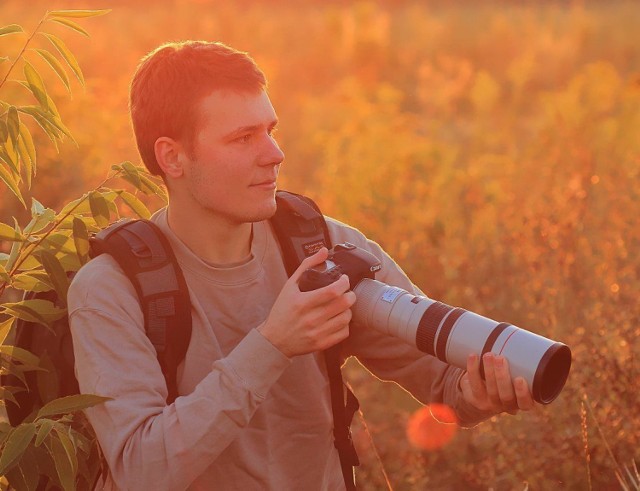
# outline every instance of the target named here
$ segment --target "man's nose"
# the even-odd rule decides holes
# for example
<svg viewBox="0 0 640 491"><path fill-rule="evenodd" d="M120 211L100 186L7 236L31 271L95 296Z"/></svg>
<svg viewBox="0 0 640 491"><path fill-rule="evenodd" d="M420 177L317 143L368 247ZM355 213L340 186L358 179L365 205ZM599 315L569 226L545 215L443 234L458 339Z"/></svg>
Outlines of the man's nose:
<svg viewBox="0 0 640 491"><path fill-rule="evenodd" d="M279 165L284 159L284 154L275 140L272 136L268 135L265 142L264 155L263 159L261 159L262 165Z"/></svg>

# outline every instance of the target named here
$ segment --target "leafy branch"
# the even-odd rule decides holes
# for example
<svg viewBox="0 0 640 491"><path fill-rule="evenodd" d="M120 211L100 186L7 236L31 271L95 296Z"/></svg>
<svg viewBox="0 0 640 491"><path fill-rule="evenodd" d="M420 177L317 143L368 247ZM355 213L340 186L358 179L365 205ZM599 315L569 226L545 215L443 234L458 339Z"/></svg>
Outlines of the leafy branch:
<svg viewBox="0 0 640 491"><path fill-rule="evenodd" d="M101 464L99 451L93 431L79 411L105 401L103 397L85 394L61 397L61 384L52 361L45 352L32 353L23 347L4 344L18 321L23 321L29 329L45 329L56 337L56 323L66 317L66 298L71 275L89 260L89 237L120 217L120 203L140 217L149 218L151 213L138 196L138 192L166 200L166 194L159 181L141 167L128 162L112 165L110 174L97 187L65 205L58 213L32 198L30 221L23 228L14 217L13 225L0 223L0 245L11 244L9 253L0 252L0 298L10 289L25 292L22 301L0 303L0 373L16 381L0 387L0 403L18 404L18 394L30 389L25 373L35 372L42 405L20 423L0 422L0 489L36 490L43 476L50 483L47 487L65 490L93 489ZM103 15L109 10L58 10L47 12L26 40L0 82L0 90L21 64L24 78L16 81L33 97L33 104L19 105L0 100L0 178L26 209L21 187L31 188L32 178L36 176L36 149L28 121L40 127L56 147L66 137L74 141L45 86L45 78L27 58L32 52L44 60L70 93L69 70L84 87L84 77L77 61L62 39L44 30L47 23L56 23L85 36L89 35L74 19ZM107 187L114 178L120 178L135 188L135 192ZM0 28L0 36L26 33L17 23ZM36 44L40 38L47 41L44 48ZM10 59L0 56L0 62Z"/></svg>
<svg viewBox="0 0 640 491"><path fill-rule="evenodd" d="M43 78L26 56L37 34L41 34L55 49L57 56L48 49L36 48L33 51L46 62L61 80L69 92L71 92L69 81L65 66L73 72L80 84L84 87L84 78L76 58L60 38L42 30L45 23L50 22L65 26L84 35L89 34L72 19L98 16L106 14L110 10L54 10L46 13L22 46L0 83L1 90L18 64L22 62L24 80L15 80L29 91L37 104L29 105L12 105L0 100L0 178L25 207L27 207L19 186L24 180L30 190L32 179L36 174L36 153L30 128L21 121L21 115L30 118L44 131L56 148L58 141L62 141L65 137L74 138L64 124L53 100L47 92ZM11 24L0 28L0 36L25 33L23 27L17 24Z"/></svg>

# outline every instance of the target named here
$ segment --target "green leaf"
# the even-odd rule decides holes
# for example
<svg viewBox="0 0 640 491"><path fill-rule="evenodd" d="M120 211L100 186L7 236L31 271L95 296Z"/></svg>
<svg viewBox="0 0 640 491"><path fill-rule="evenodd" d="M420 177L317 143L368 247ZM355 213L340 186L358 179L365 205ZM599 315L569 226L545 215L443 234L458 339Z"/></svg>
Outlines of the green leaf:
<svg viewBox="0 0 640 491"><path fill-rule="evenodd" d="M119 165L112 166L112 169L123 173L123 178L129 182L135 187L140 190L142 190L142 182L140 179L138 170L132 163L127 161Z"/></svg>
<svg viewBox="0 0 640 491"><path fill-rule="evenodd" d="M66 315L66 309L61 309L57 307L50 301L42 299L31 299L13 303L5 303L1 306L7 314L26 320L30 322L35 322L47 326L51 323L62 318Z"/></svg>
<svg viewBox="0 0 640 491"><path fill-rule="evenodd" d="M0 222L0 240L15 241L24 241L25 237L9 225Z"/></svg>
<svg viewBox="0 0 640 491"><path fill-rule="evenodd" d="M162 199L166 204L168 199L165 190L154 182L148 177L144 175L139 175L143 183L143 187L142 191L146 193L145 194L158 196L161 200Z"/></svg>
<svg viewBox="0 0 640 491"><path fill-rule="evenodd" d="M30 352L22 348L14 346L8 345L0 345L0 353L1 353L15 360L27 365L32 366L38 366L40 362L39 358Z"/></svg>
<svg viewBox="0 0 640 491"><path fill-rule="evenodd" d="M28 423L17 426L9 436L6 442L0 458L0 475L4 475L12 466L16 464L30 443L36 432L36 425L33 423Z"/></svg>
<svg viewBox="0 0 640 491"><path fill-rule="evenodd" d="M72 428L70 435L77 449L87 455L91 454L94 449L95 440L89 437L80 431L76 431Z"/></svg>
<svg viewBox="0 0 640 491"><path fill-rule="evenodd" d="M27 206L22 195L20 191L17 183L12 174L0 163L0 179L2 179L8 187L19 200L26 209Z"/></svg>
<svg viewBox="0 0 640 491"><path fill-rule="evenodd" d="M73 472L73 466L71 461L67 455L66 449L64 447L59 438L52 437L47 440L46 446L53 459L60 484L64 491L69 491L74 490L75 476Z"/></svg>
<svg viewBox="0 0 640 491"><path fill-rule="evenodd" d="M31 212L33 217L29 224L24 229L24 234L31 235L35 234L41 231L53 222L55 221L56 215L54 210L45 207L34 198L32 198L32 205Z"/></svg>
<svg viewBox="0 0 640 491"><path fill-rule="evenodd" d="M29 106L23 106L17 109L31 114L42 127L42 124L38 117L44 120L44 124L50 128L55 130L54 134L59 138L61 133L66 135L75 142L71 133L68 129L62 122L56 111L55 112L44 110L39 107ZM51 110L55 109L53 102L49 97L48 99Z"/></svg>
<svg viewBox="0 0 640 491"><path fill-rule="evenodd" d="M76 217L73 218L73 237L77 255L81 264L85 264L89 259L90 244L87 227L83 220Z"/></svg>
<svg viewBox="0 0 640 491"><path fill-rule="evenodd" d="M54 145L57 151L57 144L56 140L61 138L61 134L59 130L44 117L42 111L39 107L35 106L22 106L18 107L19 111L30 115L42 129L49 138Z"/></svg>
<svg viewBox="0 0 640 491"><path fill-rule="evenodd" d="M43 79L37 71L28 61L24 60L24 72L28 86L28 87L36 98L41 106L45 108L49 108L47 94Z"/></svg>
<svg viewBox="0 0 640 491"><path fill-rule="evenodd" d="M60 249L51 249L48 247L43 247L43 250L48 250L51 252L55 253L57 258L60 262L65 271L77 271L83 265L81 265L77 255L73 239L71 236L66 238L66 241ZM25 260L25 263L21 266L26 270L32 270L39 267L40 263L38 259L33 263L28 264L31 267L27 268L28 260ZM54 246L58 248L58 245Z"/></svg>
<svg viewBox="0 0 640 491"><path fill-rule="evenodd" d="M11 270L13 267L19 256L23 246L23 243L19 242L13 242L9 256L6 261L5 265L4 265L7 270ZM20 227L17 219L13 216L14 224L14 229L19 233L21 233Z"/></svg>
<svg viewBox="0 0 640 491"><path fill-rule="evenodd" d="M87 229L88 235L90 236L95 233L99 232L101 229L95 224L95 220L90 216L87 216L80 214L74 212L70 214L63 218L59 212L58 216L57 229L61 231L65 231L70 230L73 238L73 220L77 219L82 221ZM87 213L90 215L90 210L88 202L86 203ZM78 208L82 208L82 204L81 206Z"/></svg>
<svg viewBox="0 0 640 491"><path fill-rule="evenodd" d="M4 420L0 421L0 449L13 429L13 427L8 421Z"/></svg>
<svg viewBox="0 0 640 491"><path fill-rule="evenodd" d="M73 210L73 213L77 214L81 214L90 213L90 209L88 201L89 192L81 197L74 200L66 204L59 213L58 216L63 216L69 213Z"/></svg>
<svg viewBox="0 0 640 491"><path fill-rule="evenodd" d="M8 421L4 420L0 420L0 444L4 442L6 438L10 433L13 429L13 427Z"/></svg>
<svg viewBox="0 0 640 491"><path fill-rule="evenodd" d="M9 360L5 360L4 372L13 376L20 380L25 387L28 385L25 376L25 372L40 369L37 367L33 367L22 364L16 364Z"/></svg>
<svg viewBox="0 0 640 491"><path fill-rule="evenodd" d="M71 429L67 427L65 432L62 428L60 424L56 424L54 428L61 443L70 462L73 476L73 479L71 483L71 489L75 491L75 477L77 474L78 465L75 445L73 443L68 433L67 432Z"/></svg>
<svg viewBox="0 0 640 491"><path fill-rule="evenodd" d="M47 96L50 108L50 110L43 110L42 108L35 106L22 106L17 109L20 111L26 113L32 116L45 132L55 146L57 152L58 150L56 139L62 140L62 136L63 134L67 136L77 145L77 143L69 130L62 122L55 109L54 102Z"/></svg>
<svg viewBox="0 0 640 491"><path fill-rule="evenodd" d="M139 190L146 194L148 194L142 184L142 182L138 176L133 176L127 173L125 173L120 177L131 184Z"/></svg>
<svg viewBox="0 0 640 491"><path fill-rule="evenodd" d="M66 18L82 18L98 16L104 15L112 11L110 9L101 9L97 10L58 10L49 12L48 15L49 18L59 17Z"/></svg>
<svg viewBox="0 0 640 491"><path fill-rule="evenodd" d="M7 474L7 477L12 487L19 491L37 491L38 485L40 479L41 469L40 463L32 447L28 447L22 456L18 465L13 467Z"/></svg>
<svg viewBox="0 0 640 491"><path fill-rule="evenodd" d="M19 106L18 111L36 116L36 115L47 120L52 125L51 121L60 120L60 115L56 105L52 98L46 93L44 93L44 98L46 98L46 103L44 106L36 105ZM35 94L27 81L16 81L21 85L31 92ZM31 114L36 113L38 114Z"/></svg>
<svg viewBox="0 0 640 491"><path fill-rule="evenodd" d="M0 160L8 165L17 183L20 181L20 173L19 158L17 150L14 146L14 144L12 140L9 136L7 131L7 137L4 142L0 142Z"/></svg>
<svg viewBox="0 0 640 491"><path fill-rule="evenodd" d="M4 320L0 322L0 345L4 344L11 331L14 322L14 318L9 317L9 318Z"/></svg>
<svg viewBox="0 0 640 491"><path fill-rule="evenodd" d="M51 18L50 21L56 22L65 26L88 37L89 37L89 33L78 24L77 23L66 18L60 17L55 18Z"/></svg>
<svg viewBox="0 0 640 491"><path fill-rule="evenodd" d="M78 23L63 17L58 17L49 20L57 23L67 27L89 38L89 33Z"/></svg>
<svg viewBox="0 0 640 491"><path fill-rule="evenodd" d="M20 122L17 110L15 106L11 106L8 110L7 117L7 127L9 136L15 148L18 146L18 139L20 132Z"/></svg>
<svg viewBox="0 0 640 491"><path fill-rule="evenodd" d="M19 404L15 398L13 390L20 391L24 391L24 389L17 387L2 386L0 389L0 400L13 402L17 407Z"/></svg>
<svg viewBox="0 0 640 491"><path fill-rule="evenodd" d="M34 218L40 215L44 214L47 208L35 198L32 198L31 214Z"/></svg>
<svg viewBox="0 0 640 491"><path fill-rule="evenodd" d="M34 50L48 63L58 76L61 80L67 89L70 94L71 92L70 82L66 72L63 66L57 58L47 50L41 49Z"/></svg>
<svg viewBox="0 0 640 491"><path fill-rule="evenodd" d="M38 292L43 292L53 290L54 288L50 282L48 274L43 271L35 271L18 274L14 277L11 283L12 287L23 291Z"/></svg>
<svg viewBox="0 0 640 491"><path fill-rule="evenodd" d="M59 300L66 306L66 302L67 294L70 282L65 271L60 262L55 255L47 251L41 251L39 254L42 263L56 291Z"/></svg>
<svg viewBox="0 0 640 491"><path fill-rule="evenodd" d="M107 401L112 399L111 398L90 394L77 394L56 399L48 403L41 408L36 416L36 420L50 416L65 414L86 409Z"/></svg>
<svg viewBox="0 0 640 491"><path fill-rule="evenodd" d="M101 472L101 457L99 454L98 446L94 438L93 442L86 438L87 443L85 451L80 444L78 446L86 457L79 459L79 473L86 483L95 483ZM86 485L85 490L88 491L92 489Z"/></svg>
<svg viewBox="0 0 640 491"><path fill-rule="evenodd" d="M62 40L55 36L51 34L45 33L41 33L50 41L63 57L74 73L82 85L84 86L84 78L82 72L78 63L75 57Z"/></svg>
<svg viewBox="0 0 640 491"><path fill-rule="evenodd" d="M35 443L36 447L40 446L45 438L47 437L53 428L55 421L50 419L42 419L37 422L39 427Z"/></svg>
<svg viewBox="0 0 640 491"><path fill-rule="evenodd" d="M49 449L51 438L46 438L44 444L36 448L34 444L31 448L36 457L40 474L49 478L51 485L47 487L49 491L59 491L59 481L54 461ZM86 487L84 488L78 488L78 491L89 491L90 488Z"/></svg>
<svg viewBox="0 0 640 491"><path fill-rule="evenodd" d="M26 181L28 189L31 189L32 173L33 169L31 160L29 155L28 150L22 138L19 138L18 145L18 152L20 159L23 165L22 167L24 176L23 177Z"/></svg>
<svg viewBox="0 0 640 491"><path fill-rule="evenodd" d="M110 221L110 214L108 204L106 200L100 193L96 192L91 192L89 195L89 202L92 214L97 224L102 228L107 227Z"/></svg>
<svg viewBox="0 0 640 491"><path fill-rule="evenodd" d="M16 24L11 24L0 28L0 36L8 35L13 33L24 32L23 28L20 25Z"/></svg>
<svg viewBox="0 0 640 491"><path fill-rule="evenodd" d="M123 200L129 207L133 211L142 218L147 219L151 218L151 214L147 207L134 195L126 191L121 191L120 196Z"/></svg>
<svg viewBox="0 0 640 491"><path fill-rule="evenodd" d="M25 124L21 122L20 125L20 134L21 140L24 144L27 150L30 159L32 164L32 173L34 177L36 174L36 151L32 136L29 130Z"/></svg>
<svg viewBox="0 0 640 491"><path fill-rule="evenodd" d="M55 253L61 260L61 254L75 254L75 248L73 244L72 232L68 230L63 231L58 231L51 233L45 238L44 238L40 244L42 249Z"/></svg>
<svg viewBox="0 0 640 491"><path fill-rule="evenodd" d="M30 271L42 268L42 265L38 259L32 254L27 254L21 263L20 268L23 271ZM18 244L17 242L13 244Z"/></svg>

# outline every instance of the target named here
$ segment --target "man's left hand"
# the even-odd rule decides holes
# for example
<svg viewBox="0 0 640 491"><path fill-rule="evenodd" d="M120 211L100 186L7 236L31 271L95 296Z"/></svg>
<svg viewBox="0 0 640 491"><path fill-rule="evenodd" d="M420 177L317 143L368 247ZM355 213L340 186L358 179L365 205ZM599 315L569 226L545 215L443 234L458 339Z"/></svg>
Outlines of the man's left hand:
<svg viewBox="0 0 640 491"><path fill-rule="evenodd" d="M477 408L484 411L505 412L515 414L520 410L528 411L532 409L535 405L531 392L526 381L523 377L518 377L512 380L507 358L491 353L486 353L483 358L485 371L485 380L482 379L480 372L480 358L474 354L469 356L467 360L467 371L463 376L460 383L464 399Z"/></svg>

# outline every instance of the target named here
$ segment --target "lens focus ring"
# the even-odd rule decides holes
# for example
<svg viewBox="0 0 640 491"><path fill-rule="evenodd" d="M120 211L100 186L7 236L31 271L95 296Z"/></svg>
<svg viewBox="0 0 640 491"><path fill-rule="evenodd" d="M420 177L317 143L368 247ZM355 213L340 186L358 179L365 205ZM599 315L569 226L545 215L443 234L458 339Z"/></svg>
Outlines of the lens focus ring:
<svg viewBox="0 0 640 491"><path fill-rule="evenodd" d="M446 348L449 336L456 322L456 321L467 311L461 308L454 308L446 318L438 337L436 348L436 356L442 361L447 362L446 352Z"/></svg>
<svg viewBox="0 0 640 491"><path fill-rule="evenodd" d="M418 349L435 357L434 342L437 330L442 320L453 308L440 302L436 301L427 308L420 320L416 333L416 344Z"/></svg>

